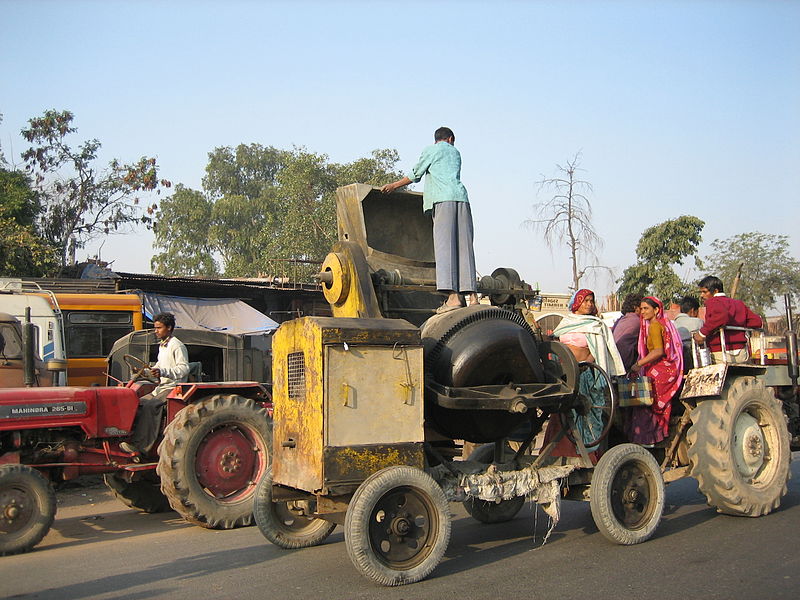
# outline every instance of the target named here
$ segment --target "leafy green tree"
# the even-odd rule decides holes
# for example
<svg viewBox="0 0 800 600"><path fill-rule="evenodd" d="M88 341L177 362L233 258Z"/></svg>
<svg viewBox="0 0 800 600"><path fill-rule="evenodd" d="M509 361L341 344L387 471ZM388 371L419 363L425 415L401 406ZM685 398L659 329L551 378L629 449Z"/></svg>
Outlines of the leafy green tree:
<svg viewBox="0 0 800 600"><path fill-rule="evenodd" d="M375 150L371 157L344 164L331 163L326 155L312 153L302 148L284 150L252 144L233 147L220 147L210 153L202 193L184 188L162 202L160 211L156 215L156 247L163 250L152 259L155 272L165 274L194 268L192 273L207 275L221 271L226 276L256 276L260 274L286 272L286 262L322 261L336 238L335 189L341 185L358 182L380 185L401 176L393 170L399 158L395 150ZM205 208L196 213L197 219L180 219L182 203L189 202L187 193ZM306 277L318 269L318 264L292 271L293 278ZM191 265L187 257L201 255L205 262L199 263L197 257Z"/></svg>
<svg viewBox="0 0 800 600"><path fill-rule="evenodd" d="M90 239L122 230L133 224L151 224L154 205L144 207L140 201L140 194L159 190L162 186L169 187L169 181L158 179L158 167L154 158L144 157L128 165L114 158L105 170L97 166L97 154L102 145L95 139L86 141L76 147L70 145L66 139L78 130L72 124L74 116L68 111L46 110L42 116L30 119L28 127L22 129L22 135L32 146L22 154L28 172L34 177L34 185L42 200L43 210L40 221L40 229L43 235L58 251L61 268L68 264L76 249L83 247Z"/></svg>
<svg viewBox="0 0 800 600"><path fill-rule="evenodd" d="M620 297L633 293L642 293L656 296L667 304L694 290L693 282L683 282L674 270L674 266L682 265L687 258L693 257L697 268L702 268L702 263L697 254L697 248L702 240L701 232L705 224L701 219L693 216L682 216L650 227L643 232L636 248L637 262L625 269L617 292Z"/></svg>
<svg viewBox="0 0 800 600"><path fill-rule="evenodd" d="M787 235L766 234L758 232L750 232L736 235L724 240L715 239L712 243L712 252L706 259L710 272L720 278L725 283L728 293L741 264L741 282L738 287L736 297L742 300L754 311L763 314L769 309L775 307L784 294L791 294L794 299L800 298L800 262L789 254L789 239Z"/></svg>
<svg viewBox="0 0 800 600"><path fill-rule="evenodd" d="M38 194L32 189L30 179L22 172L6 170L0 167L0 239L0 276L42 276L47 274L56 263L57 258L53 248L37 233L36 220L41 210L41 206Z"/></svg>
<svg viewBox="0 0 800 600"><path fill-rule="evenodd" d="M178 184L173 195L162 203L153 229L157 240L163 230L167 230L175 250L170 256L163 253L154 255L151 260L151 267L155 273L213 277L219 274L212 256L214 249L207 235L197 235L210 222L213 205L201 192L195 191Z"/></svg>
<svg viewBox="0 0 800 600"><path fill-rule="evenodd" d="M553 194L551 198L533 205L538 217L525 221L526 225L542 231L547 245L551 248L556 244L564 244L568 247L572 270L572 290L580 289L580 281L588 269L596 268L606 268L599 265L583 265L588 260L596 261L596 250L602 247L602 240L592 225L592 207L587 195L593 191L590 182L579 179L578 175L581 156L579 152L563 166L557 165L558 176L551 178L543 178L538 184L540 194L544 189Z"/></svg>

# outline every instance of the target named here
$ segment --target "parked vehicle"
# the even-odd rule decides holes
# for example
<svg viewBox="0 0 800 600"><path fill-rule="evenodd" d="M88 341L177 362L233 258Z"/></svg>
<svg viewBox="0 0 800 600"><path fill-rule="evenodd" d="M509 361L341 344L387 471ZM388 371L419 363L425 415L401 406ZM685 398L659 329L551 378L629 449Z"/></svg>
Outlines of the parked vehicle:
<svg viewBox="0 0 800 600"><path fill-rule="evenodd" d="M50 359L67 360L67 369L59 374L53 385L104 385L106 381L106 357L117 339L134 330L141 330L143 326L142 303L137 294L56 293L43 289L38 284L9 279L0 280L0 310L7 312L23 320L26 309L31 308L31 320L37 327L37 345L39 354L45 362Z"/></svg>
<svg viewBox="0 0 800 600"><path fill-rule="evenodd" d="M271 396L265 386L255 381L199 382L180 384L168 395L160 444L144 457L120 450L120 443L129 440L140 397L156 388L146 363L132 356L124 357L133 375L127 384L115 387L32 387L0 389L0 555L29 551L45 536L54 519L56 507L53 485L86 474L104 474L105 482L125 505L150 513L172 508L188 521L209 528L224 529L251 524L253 517L253 496L256 484L269 467L271 446Z"/></svg>

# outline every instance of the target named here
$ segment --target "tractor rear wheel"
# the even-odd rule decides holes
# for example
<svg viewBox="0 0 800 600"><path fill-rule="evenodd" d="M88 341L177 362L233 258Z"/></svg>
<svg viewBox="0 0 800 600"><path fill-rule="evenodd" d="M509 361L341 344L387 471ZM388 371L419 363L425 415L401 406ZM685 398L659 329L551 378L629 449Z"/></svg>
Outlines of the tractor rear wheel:
<svg viewBox="0 0 800 600"><path fill-rule="evenodd" d="M787 482L790 476L790 459L789 435L781 404L755 376L739 376L727 385L720 399L701 401L691 413L692 425L687 434L692 476L698 480L699 489L706 497L709 505L726 514L755 517L767 514L779 506L782 498L787 492Z"/></svg>
<svg viewBox="0 0 800 600"><path fill-rule="evenodd" d="M631 545L646 541L653 535L662 517L665 497L664 483L659 466L650 452L638 445L626 443L612 448L601 457L594 469L590 489L590 508L596 526L607 539L618 544Z"/></svg>
<svg viewBox="0 0 800 600"><path fill-rule="evenodd" d="M284 549L295 549L315 546L320 544L335 530L336 524L317 518L305 516L296 502L274 502L272 498L272 480L271 468L258 485L254 502L254 514L256 523L260 531L270 542Z"/></svg>
<svg viewBox="0 0 800 600"><path fill-rule="evenodd" d="M111 489L117 499L127 506L146 513L154 513L167 512L171 509L168 499L161 490L159 481L154 471L146 471L141 478L132 481L128 481L122 477L120 473L112 473L104 475L104 480L107 487Z"/></svg>
<svg viewBox="0 0 800 600"><path fill-rule="evenodd" d="M449 506L443 491L430 475L419 469L407 466L391 466L375 473L365 480L352 496L345 518L345 540L348 553L355 567L363 575L383 586L395 586L420 581L432 572L441 560L448 546L451 528Z"/></svg>
<svg viewBox="0 0 800 600"><path fill-rule="evenodd" d="M489 524L506 522L514 518L524 505L525 501L525 496L519 496L512 499L496 502L470 498L463 502L465 510L476 520L483 523ZM485 444L475 449L470 455L468 460L488 465L494 461L495 444ZM504 454L513 454L511 448L506 444Z"/></svg>
<svg viewBox="0 0 800 600"><path fill-rule="evenodd" d="M16 464L0 465L0 556L20 553L29 551L44 538L53 523L56 511L56 499L54 490L48 481L36 470L26 465Z"/></svg>
<svg viewBox="0 0 800 600"><path fill-rule="evenodd" d="M220 394L204 399L181 410L165 429L164 438L159 447L159 460L157 471L161 479L161 488L172 506L185 520L207 528L228 529L253 524L253 501L257 484L270 465L271 429L265 409L260 407L252 400L241 396Z"/></svg>

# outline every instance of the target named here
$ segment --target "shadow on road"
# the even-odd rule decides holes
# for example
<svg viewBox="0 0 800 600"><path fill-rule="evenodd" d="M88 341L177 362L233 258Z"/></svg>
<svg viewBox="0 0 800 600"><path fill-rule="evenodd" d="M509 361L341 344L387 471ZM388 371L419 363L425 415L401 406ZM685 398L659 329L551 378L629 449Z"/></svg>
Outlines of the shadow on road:
<svg viewBox="0 0 800 600"><path fill-rule="evenodd" d="M224 550L180 558L141 570L85 580L78 583L59 587L55 586L40 592L38 597L57 598L61 600L74 600L96 596L100 594L107 596L118 591L126 600L139 597L153 598L173 593L181 581L220 573L229 570L261 564L277 556L264 545L239 548L234 552ZM146 593L135 594L130 592L130 588L155 584L166 581L173 582L169 587L148 587Z"/></svg>
<svg viewBox="0 0 800 600"><path fill-rule="evenodd" d="M71 547L113 539L120 539L151 534L156 532L193 527L174 512L155 514L148 514L129 509L124 509L116 512L105 512L94 515L63 518L56 517L53 526L44 543L39 546L40 551Z"/></svg>

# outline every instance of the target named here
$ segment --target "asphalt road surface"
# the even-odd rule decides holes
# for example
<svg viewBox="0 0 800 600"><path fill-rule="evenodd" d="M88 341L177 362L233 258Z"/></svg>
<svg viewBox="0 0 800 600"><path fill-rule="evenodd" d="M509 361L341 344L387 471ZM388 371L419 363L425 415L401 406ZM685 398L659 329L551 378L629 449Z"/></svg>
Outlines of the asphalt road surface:
<svg viewBox="0 0 800 600"><path fill-rule="evenodd" d="M496 599L603 598L649 600L677 598L742 599L800 598L800 453L795 453L789 492L778 511L766 517L751 519L718 515L708 507L691 478L668 485L665 515L653 539L631 548L613 545L599 534L591 518L588 503L564 502L562 520L543 546L548 517L527 505L513 522L486 526L471 519L460 505L453 504L453 534L444 560L427 580L409 586L382 588L361 577L349 562L340 527L319 547L287 552L269 544L256 527L227 531L207 530L184 523L173 513L147 515L126 508L99 486L59 491L59 509L52 531L35 550L27 554L0 558L0 597L20 599L254 599L290 598L359 599Z"/></svg>

